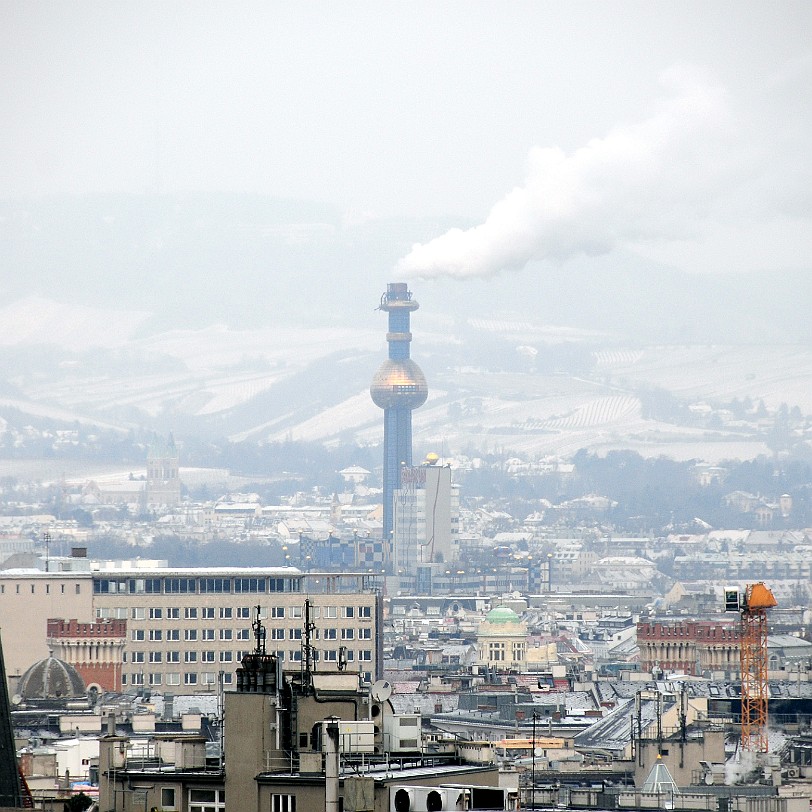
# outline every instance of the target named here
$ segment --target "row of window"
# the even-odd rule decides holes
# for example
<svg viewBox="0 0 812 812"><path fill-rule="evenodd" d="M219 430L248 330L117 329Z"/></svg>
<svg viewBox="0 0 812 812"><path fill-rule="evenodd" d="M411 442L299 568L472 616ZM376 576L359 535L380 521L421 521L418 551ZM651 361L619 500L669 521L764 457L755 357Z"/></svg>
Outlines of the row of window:
<svg viewBox="0 0 812 812"><path fill-rule="evenodd" d="M94 594L210 594L233 593L300 592L300 578L290 578L253 577L249 578L190 577L140 578L107 578L94 578L93 588Z"/></svg>
<svg viewBox="0 0 812 812"><path fill-rule="evenodd" d="M499 642L488 642L487 660L491 662L502 662L506 660L506 647L505 643ZM524 659L525 653L525 647L523 643L514 643L512 647L512 657L513 661L520 661Z"/></svg>
<svg viewBox="0 0 812 812"><path fill-rule="evenodd" d="M204 650L199 652L195 650L185 650L181 661L181 651L171 650L166 652L158 651L134 651L129 653L129 662L136 664L148 662L153 664L168 663L195 663L199 662L208 663L220 662L225 663L240 662L248 652L244 651L235 651L225 650L217 652L213 650ZM127 652L123 653L123 662L128 662Z"/></svg>
<svg viewBox="0 0 812 812"><path fill-rule="evenodd" d="M22 594L26 591L21 589L21 583L15 583L15 594ZM44 586L44 594L51 594L51 583L45 583ZM74 594L81 594L81 583L77 583L72 586L74 586ZM36 589L37 583L30 583L30 594L38 594ZM59 594L66 594L66 584L59 584L60 588ZM6 594L6 584L0 584L0 594ZM40 583L40 588L44 585Z"/></svg>
<svg viewBox="0 0 812 812"><path fill-rule="evenodd" d="M244 650L231 651L227 650L216 651L212 650L186 650L182 652L178 650L143 652L142 651L123 652L123 663L142 664L147 662L153 664L170 663L212 663L216 662L225 663L239 663L251 652ZM353 661L357 658L361 662L372 660L372 649L364 649L357 652L347 648L346 653L348 663ZM338 661L338 649L329 649L320 652L314 651L314 657L317 661L320 656L327 661ZM288 660L301 661L301 648L288 651ZM277 651L276 654L281 661L285 659L285 651Z"/></svg>
<svg viewBox="0 0 812 812"><path fill-rule="evenodd" d="M124 607L98 607L95 614L97 619L114 618L118 619L145 620L216 619L252 619L256 607L240 606L242 607L130 607L129 611ZM347 619L372 619L372 606L346 606L342 607L332 606L323 607L313 607L313 618L337 619L341 608L341 617ZM303 606L284 607L260 607L260 615L262 619L283 619L287 617L299 620L303 615Z"/></svg>
<svg viewBox="0 0 812 812"><path fill-rule="evenodd" d="M162 685L169 686L212 686L218 683L218 672L222 677L223 685L232 685L234 681L234 674L230 671L218 671L150 672L136 671L138 672L126 672L121 675L122 686L158 686ZM347 662L372 662L371 652L357 652L360 656L356 659L351 651L347 653ZM338 662L338 654L334 651L328 651L321 659L325 662ZM289 661L296 662L301 661L301 652L290 652ZM363 680L371 681L371 672L361 671L361 676ZM284 652L277 652L277 656L284 660Z"/></svg>
<svg viewBox="0 0 812 812"><path fill-rule="evenodd" d="M121 675L122 686L140 686L144 685L157 686L178 686L182 684L186 686L213 685L217 684L217 672L188 672L182 673L178 672L162 673L158 672L145 674L141 672ZM224 685L233 684L234 678L232 673L225 671L222 675Z"/></svg>
<svg viewBox="0 0 812 812"><path fill-rule="evenodd" d="M252 631L247 628L238 629L222 628L218 629L210 628L199 629L189 628L183 630L183 640L187 642L210 641L217 639L222 641L241 640L248 640L252 638ZM372 640L372 629L368 627L358 629L329 627L331 628L314 629L314 639L335 640ZM181 629L150 629L138 628L130 630L130 639L134 642L172 642L181 640ZM303 635L301 628L273 628L268 630L268 637L272 640L301 640Z"/></svg>

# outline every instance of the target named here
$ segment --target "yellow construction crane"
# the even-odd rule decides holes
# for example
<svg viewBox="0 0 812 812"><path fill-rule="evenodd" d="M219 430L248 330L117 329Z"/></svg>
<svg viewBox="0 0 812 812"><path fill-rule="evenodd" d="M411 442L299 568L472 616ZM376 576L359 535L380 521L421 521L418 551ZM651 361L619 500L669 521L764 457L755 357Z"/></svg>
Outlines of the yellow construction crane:
<svg viewBox="0 0 812 812"><path fill-rule="evenodd" d="M764 753L768 752L768 702L769 696L767 634L767 610L778 605L774 595L763 582L747 585L744 595L740 595L736 589L725 591L725 610L739 610L741 620L740 639L741 703L741 749Z"/></svg>

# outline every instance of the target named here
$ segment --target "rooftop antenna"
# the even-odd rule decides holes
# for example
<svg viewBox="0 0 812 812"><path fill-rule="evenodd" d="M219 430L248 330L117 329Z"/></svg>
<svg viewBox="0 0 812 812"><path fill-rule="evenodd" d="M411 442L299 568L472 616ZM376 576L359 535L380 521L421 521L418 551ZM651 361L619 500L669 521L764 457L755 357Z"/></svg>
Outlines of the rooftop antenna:
<svg viewBox="0 0 812 812"><path fill-rule="evenodd" d="M312 619L312 604L309 598L305 601L304 624L304 638L302 646L302 671L303 683L308 686L311 684L314 667L314 649L312 645L312 637L315 630L315 624Z"/></svg>
<svg viewBox="0 0 812 812"><path fill-rule="evenodd" d="M261 621L261 606L257 605L255 608L255 618L252 623L252 627L256 643L254 653L262 656L266 656L266 637L267 631Z"/></svg>

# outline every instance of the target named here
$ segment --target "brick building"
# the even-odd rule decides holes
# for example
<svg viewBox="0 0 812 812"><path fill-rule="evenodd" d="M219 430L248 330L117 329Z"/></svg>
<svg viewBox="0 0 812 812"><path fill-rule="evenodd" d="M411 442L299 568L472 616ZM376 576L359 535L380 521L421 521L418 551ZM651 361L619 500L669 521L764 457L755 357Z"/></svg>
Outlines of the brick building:
<svg viewBox="0 0 812 812"><path fill-rule="evenodd" d="M101 690L119 692L122 688L122 673L127 635L127 621L110 619L92 623L53 618L47 620L47 643L56 658L72 665L82 678L87 687L98 686Z"/></svg>
<svg viewBox="0 0 812 812"><path fill-rule="evenodd" d="M641 622L637 623L637 639L642 670L650 673L656 666L665 671L677 671L692 675L701 675L709 671L711 675L723 674L728 676L739 673L739 626L734 622L680 620L668 623L657 621Z"/></svg>

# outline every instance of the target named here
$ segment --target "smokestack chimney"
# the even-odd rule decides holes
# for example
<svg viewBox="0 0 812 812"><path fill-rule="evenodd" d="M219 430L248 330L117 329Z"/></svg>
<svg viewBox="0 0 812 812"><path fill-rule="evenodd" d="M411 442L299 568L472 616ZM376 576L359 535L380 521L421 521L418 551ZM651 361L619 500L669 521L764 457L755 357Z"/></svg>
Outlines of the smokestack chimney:
<svg viewBox="0 0 812 812"><path fill-rule="evenodd" d="M410 358L410 313L419 307L405 283L389 283L378 308L388 314L388 333L389 357L380 367L373 378L370 393L374 403L384 410L383 525L383 544L386 557L390 560L393 526L393 492L401 487L401 467L412 465L412 429L411 412L425 403L429 391L422 369Z"/></svg>

